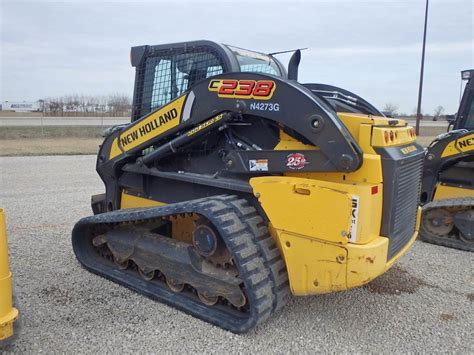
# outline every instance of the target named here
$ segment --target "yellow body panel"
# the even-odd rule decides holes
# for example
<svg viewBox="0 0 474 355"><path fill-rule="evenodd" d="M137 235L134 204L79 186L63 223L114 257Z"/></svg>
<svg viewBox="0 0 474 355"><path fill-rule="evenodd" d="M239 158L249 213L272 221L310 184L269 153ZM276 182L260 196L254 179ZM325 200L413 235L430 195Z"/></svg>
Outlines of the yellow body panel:
<svg viewBox="0 0 474 355"><path fill-rule="evenodd" d="M390 260L387 260L388 246L388 238L379 235L381 221L382 201L381 184L377 194L371 194L371 184L347 184L291 177L256 177L249 181L271 224L270 232L282 251L287 268L292 293L296 295L304 295L326 293L343 290L363 285L386 271L409 247L416 238L420 219L420 210L418 211L416 231L411 240L400 253ZM358 208L355 215L353 201L354 196L358 196ZM352 218L357 217L355 224Z"/></svg>
<svg viewBox="0 0 474 355"><path fill-rule="evenodd" d="M0 208L0 341L5 340L13 335L13 323L17 318L19 313L17 309L13 307L12 275L9 269L8 254L6 231L5 216L4 211Z"/></svg>
<svg viewBox="0 0 474 355"><path fill-rule="evenodd" d="M474 151L474 133L451 142L446 146L441 156L442 158L451 156L463 153Z"/></svg>
<svg viewBox="0 0 474 355"><path fill-rule="evenodd" d="M338 113L338 115L350 132L357 140L364 152L370 152L372 149L364 149L363 144L367 147L371 145L376 147L395 146L416 141L413 128L406 125L406 121L399 119L371 116L361 114L349 113ZM384 135L387 130L389 134L391 130L394 134L394 140L385 143ZM366 133L371 134L372 140L365 141L357 138ZM368 128L371 132L362 132Z"/></svg>
<svg viewBox="0 0 474 355"><path fill-rule="evenodd" d="M115 138L111 146L109 155L109 159L112 159L121 154L122 154L122 150L120 148L118 144L118 138Z"/></svg>
<svg viewBox="0 0 474 355"><path fill-rule="evenodd" d="M374 147L381 147L394 146L405 145L408 143L413 143L416 141L416 137L413 132L413 127L373 127L372 134L372 141L371 145ZM387 133L389 137L393 137L388 142L384 139Z"/></svg>
<svg viewBox="0 0 474 355"><path fill-rule="evenodd" d="M275 146L274 150L317 150L318 148L312 145L310 145L304 144L299 141L296 140L284 132L280 130L280 139L279 143Z"/></svg>
<svg viewBox="0 0 474 355"><path fill-rule="evenodd" d="M440 200L452 198L464 198L469 197L474 198L474 189L470 189L458 187L454 187L445 185L439 183L436 187L435 194L433 200Z"/></svg>
<svg viewBox="0 0 474 355"><path fill-rule="evenodd" d="M400 147L402 155L412 153L416 139L412 127L406 126L405 121L358 114L338 113L340 117L363 151L363 164L357 171L349 173L287 173L282 176L251 178L250 183L269 220L269 230L283 254L289 275L291 291L296 295L309 295L344 290L362 285L382 274L402 255L406 252L416 238L422 209L418 210L416 230L411 239L397 255L387 260L389 239L380 235L383 205L383 178L381 158L375 151L374 146L385 147ZM275 149L280 150L307 150L318 148L304 144L281 131L280 142ZM387 143L384 138L385 132L393 132L393 139Z"/></svg>
<svg viewBox="0 0 474 355"><path fill-rule="evenodd" d="M282 231L289 231L316 239L324 239L330 236L340 243L347 243L347 236L350 232L352 203L351 196L341 191L317 185L316 181L307 179L284 177L257 177L250 180L254 193L259 199L275 230ZM327 214L328 206L325 202L331 200L331 205L339 207L331 211L329 218L323 223L314 223L315 215Z"/></svg>
<svg viewBox="0 0 474 355"><path fill-rule="evenodd" d="M149 199L127 194L126 191L122 191L121 198L121 204L120 208L123 209L131 208L150 207L165 205L165 203Z"/></svg>
<svg viewBox="0 0 474 355"><path fill-rule="evenodd" d="M290 233L283 232L279 232L278 237L282 245L282 249L290 280L290 285L292 293L296 295L305 295L327 293L327 292L344 290L348 287L346 285L347 263L347 250L341 245L327 243Z"/></svg>

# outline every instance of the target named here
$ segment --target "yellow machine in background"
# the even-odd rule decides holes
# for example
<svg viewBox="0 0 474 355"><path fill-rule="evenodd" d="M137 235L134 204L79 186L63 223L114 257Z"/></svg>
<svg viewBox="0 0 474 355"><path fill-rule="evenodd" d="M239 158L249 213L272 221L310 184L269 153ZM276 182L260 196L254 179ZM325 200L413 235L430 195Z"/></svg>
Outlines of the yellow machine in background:
<svg viewBox="0 0 474 355"><path fill-rule="evenodd" d="M462 79L467 81L456 117L449 125L448 132L440 135L432 142L428 148L425 156L421 196L420 201L423 207L420 235L421 240L430 243L466 251L474 252L474 70L463 70L461 74ZM449 130L452 126L454 130Z"/></svg>
<svg viewBox="0 0 474 355"><path fill-rule="evenodd" d="M3 209L0 209L0 349L4 346L8 345L11 341L15 332L14 327L14 322L19 318L19 311L13 307L12 275L9 268L7 241L6 232L5 215Z"/></svg>

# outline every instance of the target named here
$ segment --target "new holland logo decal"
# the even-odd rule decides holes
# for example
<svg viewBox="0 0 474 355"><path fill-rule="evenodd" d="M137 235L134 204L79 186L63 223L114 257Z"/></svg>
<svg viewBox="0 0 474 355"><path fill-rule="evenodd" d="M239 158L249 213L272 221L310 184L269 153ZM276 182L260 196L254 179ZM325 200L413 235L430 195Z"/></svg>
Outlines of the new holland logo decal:
<svg viewBox="0 0 474 355"><path fill-rule="evenodd" d="M153 119L145 123L141 126L120 138L120 142L123 148L124 147L132 143L142 137L164 125L178 117L178 112L176 108L172 108L172 109L166 112L159 116L153 117Z"/></svg>
<svg viewBox="0 0 474 355"><path fill-rule="evenodd" d="M109 160L119 155L123 152L128 151L141 145L179 125L183 106L187 95L183 95L158 110L134 123L116 138L112 144L110 151Z"/></svg>

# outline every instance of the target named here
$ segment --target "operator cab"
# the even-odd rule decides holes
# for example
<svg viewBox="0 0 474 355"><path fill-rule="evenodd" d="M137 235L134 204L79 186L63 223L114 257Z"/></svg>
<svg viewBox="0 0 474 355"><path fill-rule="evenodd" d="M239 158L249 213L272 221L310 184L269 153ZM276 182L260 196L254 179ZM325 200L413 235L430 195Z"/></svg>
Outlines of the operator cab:
<svg viewBox="0 0 474 355"><path fill-rule="evenodd" d="M136 68L135 83L132 110L132 121L135 121L178 97L206 78L229 72L250 72L276 76L285 79L297 81L299 63L301 55L299 50L295 51L289 62L288 70L272 55L205 40L151 46L145 45L131 48L131 64ZM381 112L361 97L345 89L325 84L301 84L336 112L357 113L367 115L384 116Z"/></svg>
<svg viewBox="0 0 474 355"><path fill-rule="evenodd" d="M460 129L474 130L474 69L469 70L465 70L461 72L462 81L467 81L462 98L456 118L454 122L453 122L455 130Z"/></svg>
<svg viewBox="0 0 474 355"><path fill-rule="evenodd" d="M135 85L133 100L132 122L173 100L187 91L197 83L210 77L229 72L249 72L262 73L287 78L287 72L281 63L275 58L270 55L233 46L203 40L197 41L151 46L145 45L131 48L131 64L136 68Z"/></svg>

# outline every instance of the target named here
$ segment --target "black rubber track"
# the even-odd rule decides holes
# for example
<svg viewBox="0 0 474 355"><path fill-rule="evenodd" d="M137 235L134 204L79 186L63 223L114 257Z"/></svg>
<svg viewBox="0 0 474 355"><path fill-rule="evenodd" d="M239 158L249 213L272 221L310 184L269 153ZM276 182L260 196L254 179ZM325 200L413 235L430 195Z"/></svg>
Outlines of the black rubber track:
<svg viewBox="0 0 474 355"><path fill-rule="evenodd" d="M267 319L273 312L284 304L288 294L288 278L280 254L262 221L254 209L246 201L235 196L222 195L189 201L158 207L120 210L83 218L75 226L72 232L72 245L77 258L86 269L145 295L182 310L189 314L233 332L240 333L246 332ZM118 270L113 263L99 255L92 244L92 238L112 228L119 228L123 225L139 224L159 219L164 216L175 215L184 213L196 213L204 216L211 221L224 240L233 258L245 287L249 308L246 313L221 308L217 306L206 306L190 293L175 293L168 289L163 282L156 280L150 282L142 280L134 270Z"/></svg>
<svg viewBox="0 0 474 355"><path fill-rule="evenodd" d="M454 199L449 199L433 201L423 206L421 226L420 226L419 239L425 242L438 245L456 249L466 251L474 252L474 244L469 245L458 237L459 236L454 233L448 236L438 236L431 233L424 228L423 223L423 214L429 210L438 209L464 208L462 209L474 208L474 198L456 198Z"/></svg>
<svg viewBox="0 0 474 355"><path fill-rule="evenodd" d="M247 200L243 199L237 199L233 196L219 196L218 198L229 202L234 205L239 216L241 222L246 224L252 231L257 241L260 252L269 271L269 276L272 280L272 283L274 288L273 293L275 297L273 301L273 311L277 311L283 307L288 301L291 294L286 266L279 249L275 241L270 235L267 227L255 208L249 204Z"/></svg>

